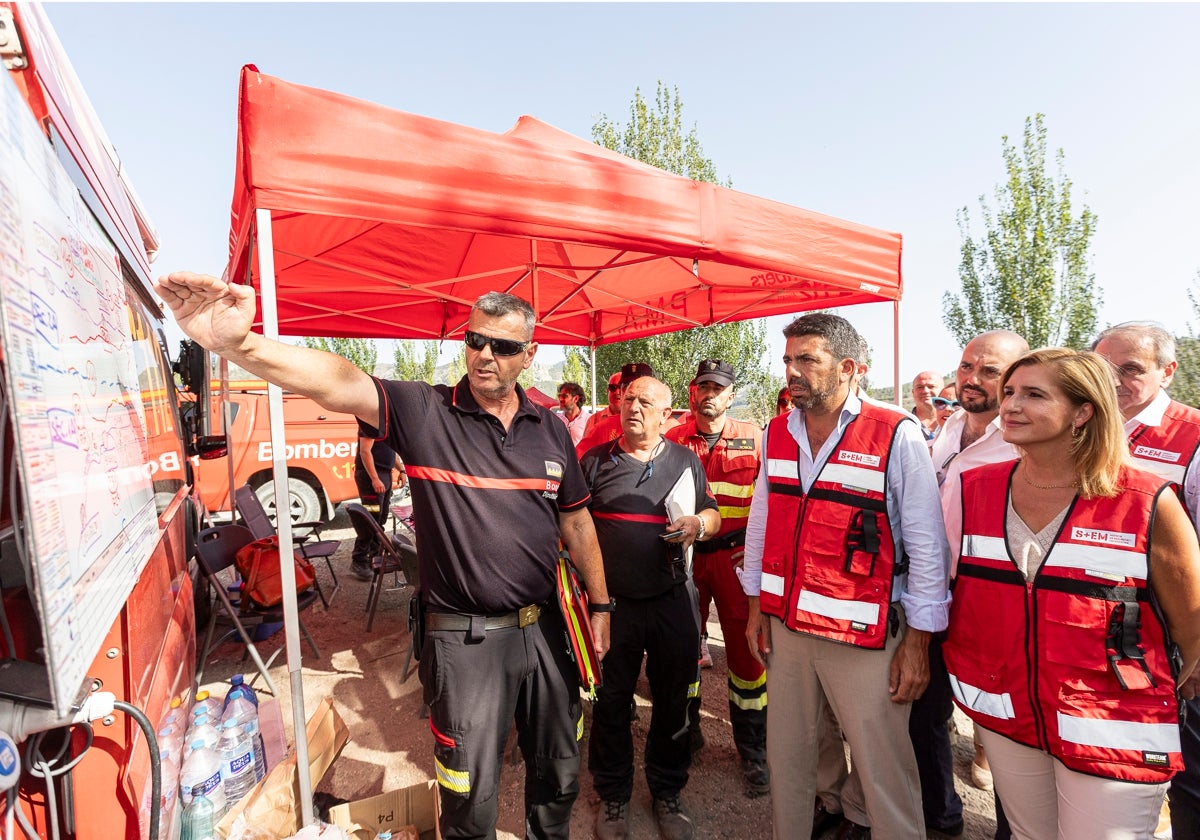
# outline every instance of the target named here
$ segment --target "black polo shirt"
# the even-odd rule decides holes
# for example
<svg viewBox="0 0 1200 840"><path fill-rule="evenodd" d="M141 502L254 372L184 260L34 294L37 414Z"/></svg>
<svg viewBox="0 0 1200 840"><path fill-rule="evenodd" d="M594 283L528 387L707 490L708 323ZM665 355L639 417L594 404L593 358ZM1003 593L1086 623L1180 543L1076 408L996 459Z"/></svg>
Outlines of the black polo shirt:
<svg viewBox="0 0 1200 840"><path fill-rule="evenodd" d="M591 509L603 558L608 591L617 598L648 598L661 594L680 582L670 566L670 554L679 547L667 545L659 536L667 530L666 496L687 469L691 470L697 512L707 509L720 510L709 490L704 468L696 454L688 448L667 440L652 462L643 462L624 452L617 441L593 446L581 459L582 471L592 488Z"/></svg>
<svg viewBox="0 0 1200 840"><path fill-rule="evenodd" d="M520 405L507 434L498 418L478 407L465 376L454 388L417 382L378 380L383 438L403 459L411 488L420 562L420 581L425 603L434 611L489 615L507 613L532 603L548 603L554 598L554 577L559 545L559 513L585 507L590 498L567 428L547 410L532 404L517 385ZM376 430L360 423L364 433L375 437Z"/></svg>

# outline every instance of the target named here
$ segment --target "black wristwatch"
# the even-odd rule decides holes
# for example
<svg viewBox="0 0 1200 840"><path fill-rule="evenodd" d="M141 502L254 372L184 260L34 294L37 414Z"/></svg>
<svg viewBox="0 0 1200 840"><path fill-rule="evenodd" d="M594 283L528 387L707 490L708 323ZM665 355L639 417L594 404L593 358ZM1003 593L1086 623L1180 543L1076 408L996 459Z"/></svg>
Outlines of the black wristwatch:
<svg viewBox="0 0 1200 840"><path fill-rule="evenodd" d="M589 603L589 613L611 613L615 611L616 602L615 598L610 597L609 601L602 603Z"/></svg>

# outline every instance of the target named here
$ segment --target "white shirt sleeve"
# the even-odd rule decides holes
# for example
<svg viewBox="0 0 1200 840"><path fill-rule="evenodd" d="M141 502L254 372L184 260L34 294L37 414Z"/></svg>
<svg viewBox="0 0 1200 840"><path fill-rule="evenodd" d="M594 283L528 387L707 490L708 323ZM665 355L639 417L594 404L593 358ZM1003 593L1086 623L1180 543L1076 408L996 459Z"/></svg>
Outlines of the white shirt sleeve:
<svg viewBox="0 0 1200 840"><path fill-rule="evenodd" d="M900 599L905 609L907 623L916 629L937 632L948 626L950 598L948 590L949 552L935 470L925 441L916 424L905 422L898 427L887 471L887 497L888 513L899 550L908 555L909 571Z"/></svg>

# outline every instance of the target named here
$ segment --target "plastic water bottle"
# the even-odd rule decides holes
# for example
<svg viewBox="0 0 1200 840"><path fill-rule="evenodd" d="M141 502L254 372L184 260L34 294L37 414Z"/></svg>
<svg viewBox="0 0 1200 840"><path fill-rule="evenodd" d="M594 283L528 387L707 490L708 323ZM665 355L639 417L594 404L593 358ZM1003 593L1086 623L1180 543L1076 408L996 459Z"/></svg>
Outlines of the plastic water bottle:
<svg viewBox="0 0 1200 840"><path fill-rule="evenodd" d="M253 688L249 684L245 683L243 674L236 674L231 677L231 687L227 692L224 699L224 708L227 709L232 701L238 697L242 697L248 700L257 709L259 702L257 695Z"/></svg>
<svg viewBox="0 0 1200 840"><path fill-rule="evenodd" d="M223 722L234 720L244 729L251 741L254 753L254 767L256 780L260 780L266 776L265 748L256 708L244 697L235 697L226 709Z"/></svg>
<svg viewBox="0 0 1200 840"><path fill-rule="evenodd" d="M215 819L219 819L227 809L227 803L223 786L221 769L222 761L220 753L205 746L203 740L197 739L191 745L191 750L185 758L180 775L180 785L181 799L185 808L192 800L195 793L202 793L211 803Z"/></svg>
<svg viewBox="0 0 1200 840"><path fill-rule="evenodd" d="M219 720L223 709L223 704L221 700L211 696L207 690L197 691L195 698L195 703L193 707L193 714L197 713L202 707L206 710L212 720Z"/></svg>
<svg viewBox="0 0 1200 840"><path fill-rule="evenodd" d="M198 739L202 739L207 747L211 749L216 749L222 733L218 730L219 719L212 719L206 712L200 712L196 716L186 735L186 739L189 744Z"/></svg>
<svg viewBox="0 0 1200 840"><path fill-rule="evenodd" d="M180 840L213 840L215 825L217 817L213 803L201 790L197 789L193 794L190 801L183 809L182 827Z"/></svg>
<svg viewBox="0 0 1200 840"><path fill-rule="evenodd" d="M253 749L251 741L244 729L236 720L230 719L223 726L220 748L222 760L222 781L227 802L231 805L241 800L254 786L256 782Z"/></svg>

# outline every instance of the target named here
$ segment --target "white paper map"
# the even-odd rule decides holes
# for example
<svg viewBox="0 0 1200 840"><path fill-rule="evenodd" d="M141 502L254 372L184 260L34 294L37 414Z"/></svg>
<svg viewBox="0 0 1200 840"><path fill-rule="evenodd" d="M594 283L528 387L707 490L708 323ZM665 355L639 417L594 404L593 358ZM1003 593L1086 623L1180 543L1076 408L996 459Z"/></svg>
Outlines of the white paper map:
<svg viewBox="0 0 1200 840"><path fill-rule="evenodd" d="M52 152L7 73L0 73L0 305L8 403L15 422L16 446L25 491L26 539L56 709L63 714L78 692L106 634L133 587L157 539L157 518L149 475L144 416L129 317L117 255Z"/></svg>

